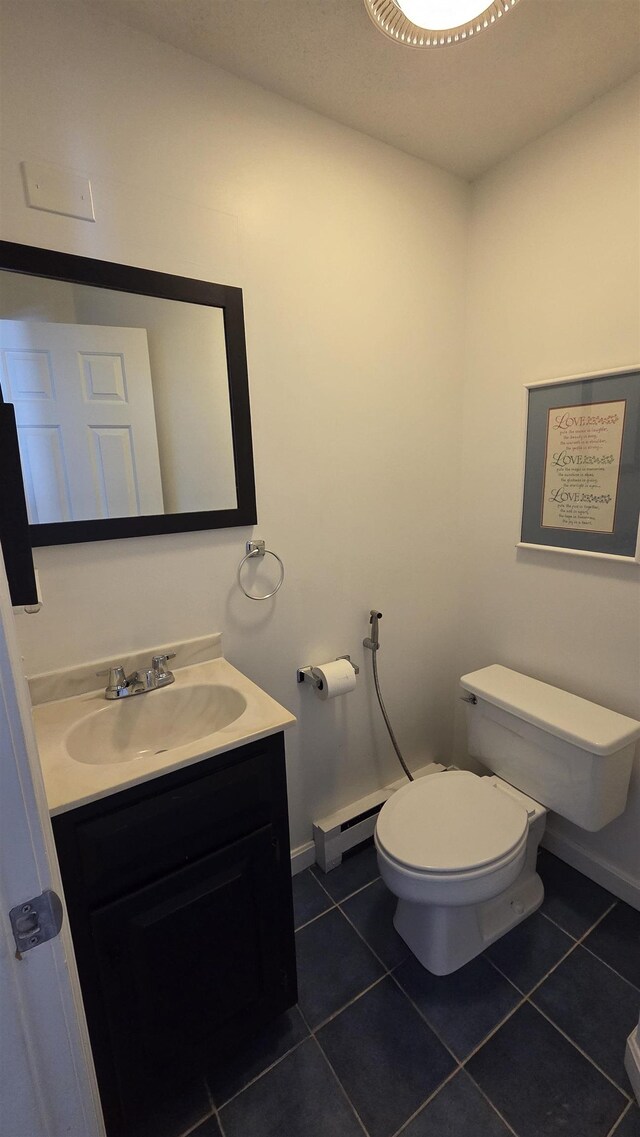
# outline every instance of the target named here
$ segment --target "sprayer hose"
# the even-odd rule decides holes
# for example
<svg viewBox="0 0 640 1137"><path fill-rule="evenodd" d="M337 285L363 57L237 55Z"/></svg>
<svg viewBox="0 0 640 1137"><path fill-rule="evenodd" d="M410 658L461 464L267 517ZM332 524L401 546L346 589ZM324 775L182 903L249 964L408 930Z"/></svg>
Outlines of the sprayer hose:
<svg viewBox="0 0 640 1137"><path fill-rule="evenodd" d="M394 749L402 767L406 775L410 781L414 780L413 776L406 764L401 752L391 725L383 700L379 681L377 665L377 650L372 650L372 655L373 673L376 692L381 711Z"/></svg>

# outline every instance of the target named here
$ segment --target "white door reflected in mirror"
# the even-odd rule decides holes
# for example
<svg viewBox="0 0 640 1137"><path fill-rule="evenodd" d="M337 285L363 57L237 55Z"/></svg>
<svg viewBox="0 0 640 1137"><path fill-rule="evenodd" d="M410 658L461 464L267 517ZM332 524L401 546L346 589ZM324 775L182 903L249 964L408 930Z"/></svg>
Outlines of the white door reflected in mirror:
<svg viewBox="0 0 640 1137"><path fill-rule="evenodd" d="M0 350L3 362L2 388L5 399L14 404L29 519L32 524L163 513L164 505L146 329L26 321L0 320Z"/></svg>
<svg viewBox="0 0 640 1137"><path fill-rule="evenodd" d="M31 524L235 509L237 502L224 313L213 306L0 270L0 382L4 399L16 406L26 494Z"/></svg>

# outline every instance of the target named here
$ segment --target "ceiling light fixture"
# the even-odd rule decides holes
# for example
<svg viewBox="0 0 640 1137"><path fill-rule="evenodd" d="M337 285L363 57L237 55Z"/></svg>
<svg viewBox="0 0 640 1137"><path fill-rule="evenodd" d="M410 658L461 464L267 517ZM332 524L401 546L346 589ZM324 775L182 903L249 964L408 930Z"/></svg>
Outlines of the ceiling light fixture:
<svg viewBox="0 0 640 1137"><path fill-rule="evenodd" d="M379 29L393 40L411 47L438 47L463 42L474 37L486 28L494 24L517 4L519 0L495 0L489 4L484 0L363 0L368 13Z"/></svg>

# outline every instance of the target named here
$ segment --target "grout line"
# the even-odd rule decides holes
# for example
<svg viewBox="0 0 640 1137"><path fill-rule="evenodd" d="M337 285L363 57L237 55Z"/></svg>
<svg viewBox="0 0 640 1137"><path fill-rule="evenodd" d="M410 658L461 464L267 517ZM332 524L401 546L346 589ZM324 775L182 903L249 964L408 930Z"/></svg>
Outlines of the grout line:
<svg viewBox="0 0 640 1137"><path fill-rule="evenodd" d="M590 934L612 909L616 905L611 905L597 920L580 938L576 939L571 948L553 966L531 989L526 996L528 998L537 991L552 973L556 971L559 966L575 951L575 949L584 945L584 941Z"/></svg>
<svg viewBox="0 0 640 1137"><path fill-rule="evenodd" d="M340 905L351 899L378 881L382 879L379 873L377 875L363 885L359 887L352 892L338 900L336 904Z"/></svg>
<svg viewBox="0 0 640 1137"><path fill-rule="evenodd" d="M579 939L581 940L591 933L618 904L618 900L614 900L607 908L594 922L584 934Z"/></svg>
<svg viewBox="0 0 640 1137"><path fill-rule="evenodd" d="M334 899L327 891L322 884L318 881L321 887L331 902L330 906L322 912L311 918L295 928L295 932L298 932L324 915L334 907L340 908L342 904L356 895L363 891L377 881L381 879L379 875L339 900ZM316 874L312 874L316 880L317 880Z"/></svg>
<svg viewBox="0 0 640 1137"><path fill-rule="evenodd" d="M337 899L331 895L327 889L322 883L318 876L310 868L309 870L312 874L314 878L323 890L332 901L334 905L338 905L344 902L381 878L379 873L375 876L344 896ZM321 868L318 873L322 873ZM322 874L326 876L330 874Z"/></svg>
<svg viewBox="0 0 640 1137"><path fill-rule="evenodd" d="M540 1014L589 1062L610 1084L622 1094L626 1102L631 1101L630 1094L615 1082L612 1077L603 1070L568 1034L551 1019L547 1013L535 1003L530 1003L530 1006ZM527 997L526 1002L529 1002L529 997Z"/></svg>
<svg viewBox="0 0 640 1137"><path fill-rule="evenodd" d="M390 967L376 952L364 935L358 928L352 920L346 911L345 912L339 903L337 907L352 928L374 957L380 964L385 969L385 973L390 973L394 968L401 964L395 964Z"/></svg>
<svg viewBox="0 0 640 1137"><path fill-rule="evenodd" d="M321 1021L317 1026L310 1028L311 1034L315 1036L316 1032L324 1028L328 1023L332 1021L346 1009L352 1005L386 978L389 973L386 970L384 974L376 978L373 982L363 989L356 995L326 1018Z"/></svg>
<svg viewBox="0 0 640 1137"><path fill-rule="evenodd" d="M405 1131L407 1127L431 1102L440 1092L461 1070L459 1063L454 1069L434 1091L425 1099L414 1113L403 1122L399 1129L394 1132L393 1137L399 1137Z"/></svg>
<svg viewBox="0 0 640 1137"><path fill-rule="evenodd" d="M584 948L590 955L624 982L628 984L636 992L640 993L640 988L634 983L623 975L610 964L590 949L586 943L581 943Z"/></svg>
<svg viewBox="0 0 640 1137"><path fill-rule="evenodd" d="M580 945L580 941L574 940L568 949L542 977L534 983L532 987L525 991L518 987L514 980L509 980L521 993L526 999L543 984L546 980L575 950ZM509 979L507 975L501 971L499 967L493 960L488 959L504 978Z"/></svg>
<svg viewBox="0 0 640 1137"><path fill-rule="evenodd" d="M589 926L585 932L578 936L574 935L565 928L556 920L545 912L540 907L538 910L542 916L576 942L580 942L593 931L602 920L616 907L619 902L616 898L595 920L594 923Z"/></svg>
<svg viewBox="0 0 640 1137"><path fill-rule="evenodd" d="M218 1113L235 1099L249 1087L254 1084L278 1065L287 1057L300 1047L305 1042L312 1036L311 1032L296 1043L285 1052L277 1058L268 1066L262 1070L228 1098L223 1101L220 1106L215 1108L214 1112Z"/></svg>
<svg viewBox="0 0 640 1137"><path fill-rule="evenodd" d="M566 961L569 956L574 952L576 948L583 945L583 941L614 906L613 904L607 911L603 913L593 925L579 938L575 938L566 933L572 941L571 945L567 950L545 974L527 991L522 991L522 988L518 987L514 980L504 973L496 963L487 955L483 953L483 958L486 958L499 973L521 992L526 999L536 991L557 968ZM548 921L563 931L553 920Z"/></svg>
<svg viewBox="0 0 640 1137"><path fill-rule="evenodd" d="M308 920L304 923L294 928L294 932L296 933L307 927L311 924L316 922L338 905L334 902L333 904Z"/></svg>
<svg viewBox="0 0 640 1137"><path fill-rule="evenodd" d="M527 992L523 991L518 985L514 979L510 977L503 971L501 969L497 963L487 955L485 951L475 958L480 959L480 958L491 965L503 979L509 983L520 996L521 1000L526 997Z"/></svg>
<svg viewBox="0 0 640 1137"><path fill-rule="evenodd" d="M554 919L545 912L544 912L541 907L536 910L541 916L555 927L561 931L572 940L576 942L576 937L574 936L563 927Z"/></svg>
<svg viewBox="0 0 640 1137"><path fill-rule="evenodd" d="M526 996L522 996L514 1007L502 1018L482 1040L464 1059L461 1064L464 1068L470 1060L485 1045L526 1002Z"/></svg>
<svg viewBox="0 0 640 1137"><path fill-rule="evenodd" d="M320 1043L318 1039L313 1036L316 1044L325 1062L336 1081L350 1108L355 1116L363 1131L365 1137L369 1137L369 1133L365 1126L363 1121L359 1114L346 1089Z"/></svg>
<svg viewBox="0 0 640 1137"><path fill-rule="evenodd" d="M323 885L319 873L326 877L328 874L324 873L322 869L314 861L314 865L309 867L309 871L313 878L333 903L336 904L335 898L328 892L327 888ZM314 867L318 867L318 873L313 871Z"/></svg>
<svg viewBox="0 0 640 1137"><path fill-rule="evenodd" d="M212 1117L216 1116L216 1111L212 1104L211 1112L201 1118L192 1126L180 1134L180 1137L190 1137L191 1134L197 1133L197 1129ZM208 1086L207 1091L208 1093Z"/></svg>
<svg viewBox="0 0 640 1137"><path fill-rule="evenodd" d="M309 1033L309 1034L313 1034L313 1030L309 1022L300 1005L299 998L297 1004L295 1004L301 1016L303 1022Z"/></svg>
<svg viewBox="0 0 640 1137"><path fill-rule="evenodd" d="M425 1014L408 993L402 986L400 982L396 977L394 973L390 971L389 976L396 985L399 990L418 1014L441 1044L453 1059L457 1067L461 1067L463 1063L428 1019Z"/></svg>
<svg viewBox="0 0 640 1137"><path fill-rule="evenodd" d="M513 1137L518 1137L518 1135L511 1125L490 1098L481 1086L466 1069L465 1071L466 1075L490 1107L496 1113L507 1129L509 1133L513 1135Z"/></svg>
<svg viewBox="0 0 640 1137"><path fill-rule="evenodd" d="M618 1130L623 1121L632 1108L634 1102L630 1101L620 1115L607 1135L607 1137L613 1137Z"/></svg>

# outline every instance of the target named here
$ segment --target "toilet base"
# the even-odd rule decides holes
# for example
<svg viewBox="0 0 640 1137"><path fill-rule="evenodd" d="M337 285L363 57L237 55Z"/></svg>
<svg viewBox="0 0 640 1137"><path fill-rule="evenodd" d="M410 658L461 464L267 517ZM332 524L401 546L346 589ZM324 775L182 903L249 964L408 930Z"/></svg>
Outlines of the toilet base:
<svg viewBox="0 0 640 1137"><path fill-rule="evenodd" d="M513 884L493 898L475 905L449 906L427 905L399 899L394 918L395 928L422 965L434 975L446 975L458 969L485 950L488 946L521 922L539 907L544 897L544 890L539 875L527 864Z"/></svg>

